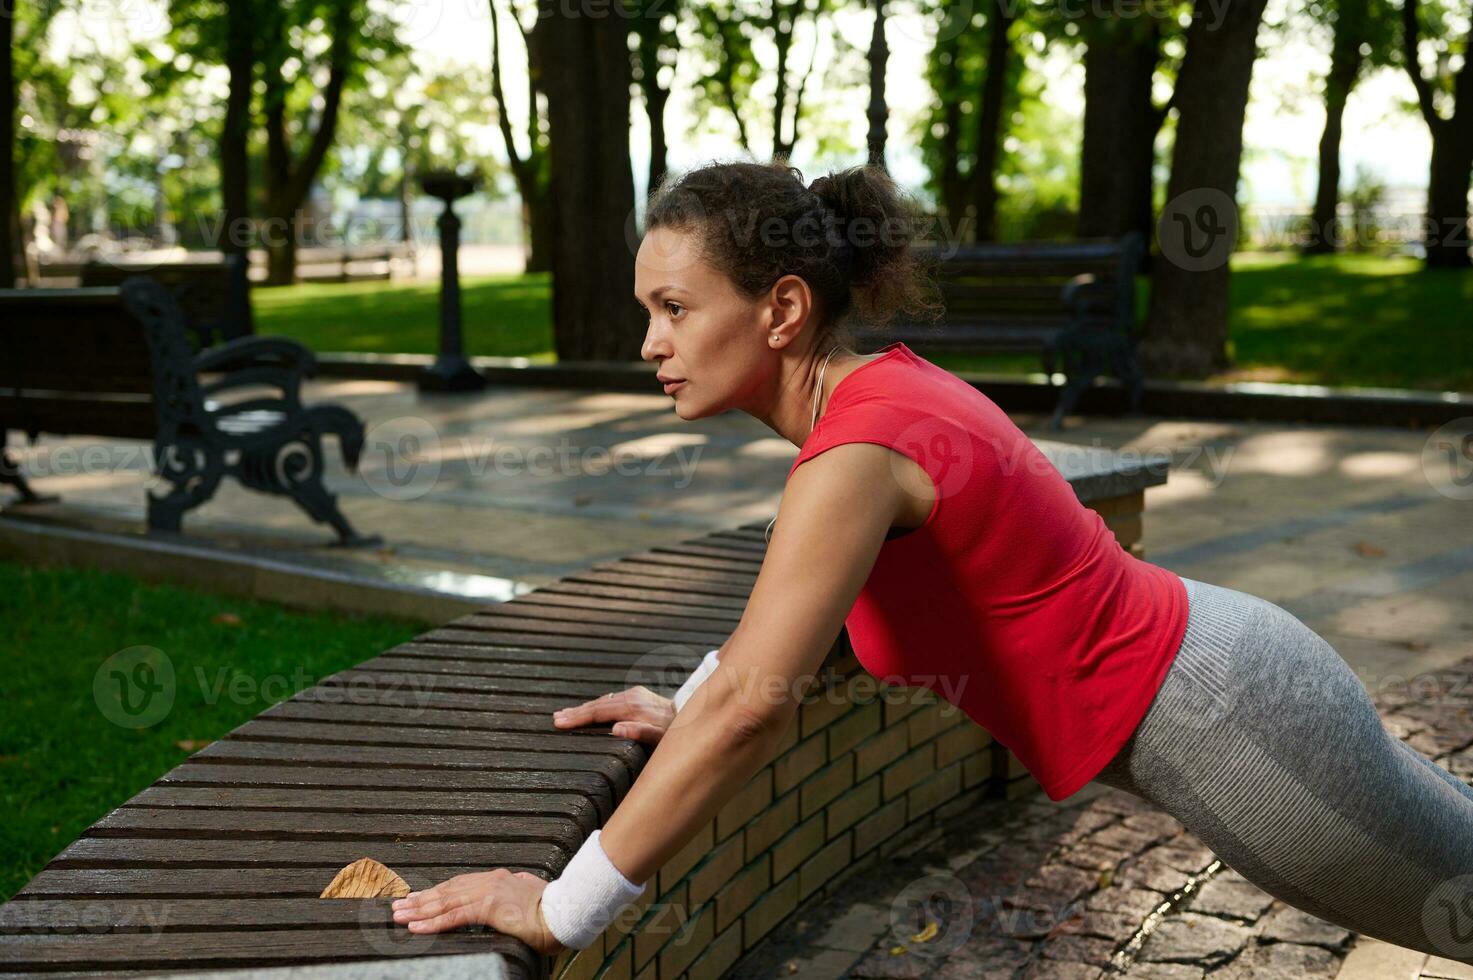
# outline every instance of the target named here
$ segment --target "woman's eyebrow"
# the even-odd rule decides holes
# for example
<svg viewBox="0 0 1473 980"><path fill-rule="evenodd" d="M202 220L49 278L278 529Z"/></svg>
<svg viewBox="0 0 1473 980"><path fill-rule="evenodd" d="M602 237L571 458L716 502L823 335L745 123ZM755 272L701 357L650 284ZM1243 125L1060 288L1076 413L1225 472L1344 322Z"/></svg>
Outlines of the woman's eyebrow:
<svg viewBox="0 0 1473 980"><path fill-rule="evenodd" d="M649 297L652 301L658 300L660 296L668 292L678 290L682 287L672 284L667 284L656 288L650 292ZM639 298L636 293L635 297L638 302Z"/></svg>

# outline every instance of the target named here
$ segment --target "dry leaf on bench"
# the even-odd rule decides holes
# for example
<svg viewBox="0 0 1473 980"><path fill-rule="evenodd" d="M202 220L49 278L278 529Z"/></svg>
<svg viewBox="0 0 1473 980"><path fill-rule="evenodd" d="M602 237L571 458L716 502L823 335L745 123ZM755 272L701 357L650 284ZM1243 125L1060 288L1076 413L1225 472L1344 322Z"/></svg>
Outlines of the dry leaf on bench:
<svg viewBox="0 0 1473 980"><path fill-rule="evenodd" d="M366 857L357 860L340 870L319 897L324 898L378 898L387 897L400 898L408 895L411 889L399 875L375 860Z"/></svg>

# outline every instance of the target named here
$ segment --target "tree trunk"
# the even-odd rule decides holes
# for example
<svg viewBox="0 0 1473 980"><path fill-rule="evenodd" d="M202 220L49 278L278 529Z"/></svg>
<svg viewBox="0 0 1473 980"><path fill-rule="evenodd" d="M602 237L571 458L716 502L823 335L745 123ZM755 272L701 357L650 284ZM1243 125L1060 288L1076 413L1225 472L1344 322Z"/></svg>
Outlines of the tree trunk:
<svg viewBox="0 0 1473 980"><path fill-rule="evenodd" d="M1332 52L1332 64L1325 83L1326 122L1319 145L1319 163L1318 182L1309 237L1303 250L1308 254L1331 254L1340 251L1342 234L1337 218L1340 177L1340 150L1344 110L1360 70L1362 59L1359 49L1359 39L1342 35L1338 26Z"/></svg>
<svg viewBox="0 0 1473 980"><path fill-rule="evenodd" d="M1003 116L1010 51L1009 30L1013 23L1012 0L995 0L989 26L988 49L977 129L975 161L971 176L971 191L976 223L975 239L978 243L996 239L996 220L997 200L996 173L1003 128Z"/></svg>
<svg viewBox="0 0 1473 980"><path fill-rule="evenodd" d="M1155 17L1135 20L1102 20L1096 23L1085 54L1085 103L1081 157L1080 209L1076 233L1083 238L1103 237L1116 238L1138 230L1147 242L1152 238L1154 146L1163 116L1152 100L1152 77L1159 59L1160 29Z"/></svg>
<svg viewBox="0 0 1473 980"><path fill-rule="evenodd" d="M966 212L965 184L960 174L958 162L961 156L961 101L959 64L963 32L952 28L949 20L959 14L949 9L939 29L936 55L950 55L941 62L937 95L942 105L943 131L938 140L939 171L938 180L938 199L942 214L938 216L942 223L937 243L945 245L963 243L968 237L961 228Z"/></svg>
<svg viewBox="0 0 1473 980"><path fill-rule="evenodd" d="M1140 366L1148 376L1202 377L1227 367L1229 257L1233 249L1237 226L1236 193L1241 159L1244 117L1265 0L1240 0L1215 14L1210 0L1197 0L1173 100L1179 112L1166 204L1159 228L1160 258L1154 264L1149 314L1138 354Z"/></svg>
<svg viewBox="0 0 1473 980"><path fill-rule="evenodd" d="M250 124L254 68L252 0L228 0L227 14L228 20L227 62L229 85L225 118L220 144L223 215L218 246L225 255L247 254L251 244L249 229L248 137Z"/></svg>
<svg viewBox="0 0 1473 980"><path fill-rule="evenodd" d="M888 110L886 101L885 80L889 52L886 34L885 0L874 0L873 4L875 13L870 46L868 55L870 95L868 110L868 132L867 137L868 163L881 169L885 169Z"/></svg>
<svg viewBox="0 0 1473 980"><path fill-rule="evenodd" d="M536 37L543 46L541 63L559 66L545 76L551 161L551 198L557 201L555 223L556 250L553 259L553 315L556 353L559 359L638 359L643 338L643 323L633 299L635 246L633 178L628 146L631 82L626 19L617 16L589 17L552 0L542 0Z"/></svg>
<svg viewBox="0 0 1473 980"><path fill-rule="evenodd" d="M296 253L303 214L301 208L334 139L342 93L352 56L352 44L356 31L352 23L353 0L338 0L331 32L330 73L323 94L323 109L315 131L310 133L310 144L299 160L293 159L286 119L285 103L287 86L280 59L264 66L267 144L267 217L268 285L287 285L296 282ZM287 50L284 19L278 14L273 35L277 52Z"/></svg>
<svg viewBox="0 0 1473 980"><path fill-rule="evenodd" d="M19 226L16 188L15 159L17 91L15 82L13 53L15 9L13 3L8 16L0 17L4 22L3 51L0 51L0 86L3 86L4 112L0 124L0 146L4 147L3 155L0 159L0 288L11 288L15 285Z"/></svg>
<svg viewBox="0 0 1473 980"><path fill-rule="evenodd" d="M1473 132L1459 132L1451 120L1434 133L1430 164L1427 212L1426 263L1427 268L1444 268L1465 269L1470 267L1469 211L1468 202L1470 175L1473 171ZM1464 114L1460 103L1458 116Z"/></svg>

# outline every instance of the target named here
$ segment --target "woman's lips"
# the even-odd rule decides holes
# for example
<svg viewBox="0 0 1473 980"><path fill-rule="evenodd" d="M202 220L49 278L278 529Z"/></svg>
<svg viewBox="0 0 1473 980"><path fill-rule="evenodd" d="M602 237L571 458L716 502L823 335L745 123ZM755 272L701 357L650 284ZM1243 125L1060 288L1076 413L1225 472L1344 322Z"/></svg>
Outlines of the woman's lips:
<svg viewBox="0 0 1473 980"><path fill-rule="evenodd" d="M671 394L687 382L683 380L664 384L663 389L667 395Z"/></svg>

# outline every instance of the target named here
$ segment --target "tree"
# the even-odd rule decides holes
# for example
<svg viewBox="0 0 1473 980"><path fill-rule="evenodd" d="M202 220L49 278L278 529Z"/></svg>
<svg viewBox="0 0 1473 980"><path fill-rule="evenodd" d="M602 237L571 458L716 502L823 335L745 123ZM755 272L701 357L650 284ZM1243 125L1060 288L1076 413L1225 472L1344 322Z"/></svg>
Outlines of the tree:
<svg viewBox="0 0 1473 980"><path fill-rule="evenodd" d="M1159 106L1153 100L1153 84L1162 59L1162 42L1172 21L1160 16L1122 17L1117 14L1088 15L1081 24L1085 44L1085 106L1080 156L1080 200L1076 233L1083 238L1102 237L1117 238L1136 230L1149 242L1153 224L1155 142L1172 103Z"/></svg>
<svg viewBox="0 0 1473 980"><path fill-rule="evenodd" d="M277 7L261 11L261 63L267 148L265 219L269 285L281 285L295 283L296 251L300 236L301 207L333 142L343 91L353 69L355 57L353 47L359 29L357 4L352 0L327 0L325 11L329 41L325 68L327 73L318 104L311 106L317 123L301 123L298 128L306 138L306 148L297 150L290 126L291 107L287 104L294 88L317 88L307 69L292 76L287 66L302 54L291 42L291 27L317 27L316 16L303 25L297 18L303 11Z"/></svg>
<svg viewBox="0 0 1473 980"><path fill-rule="evenodd" d="M633 180L629 149L631 71L627 21L605 9L598 16L556 0L542 0L536 37L539 64L559 66L545 76L550 147L551 195L557 201L553 258L553 310L555 349L559 359L637 359L644 327L634 303Z"/></svg>
<svg viewBox="0 0 1473 980"><path fill-rule="evenodd" d="M667 169L668 145L664 115L670 92L669 88L660 81L661 69L669 68L672 79L678 56L679 46L675 36L680 14L679 3L672 3L669 10L663 11L658 0L646 8L638 5L644 0L630 0L630 14L638 45L633 64L633 76L642 93L650 130L650 155L646 186L650 191L658 186Z"/></svg>
<svg viewBox="0 0 1473 980"><path fill-rule="evenodd" d="M1376 0L1321 0L1311 6L1311 11L1329 19L1332 25L1331 64L1324 81L1325 124L1318 147L1318 180L1311 220L1311 233L1304 250L1310 254L1334 253L1340 248L1337 215L1340 198L1340 153L1344 112L1352 91L1369 68L1389 63L1389 39L1393 37L1393 25L1388 22L1386 6Z"/></svg>
<svg viewBox="0 0 1473 980"><path fill-rule="evenodd" d="M885 30L886 26L885 0L872 0L875 14L868 57L869 69L869 90L867 148L867 161L871 165L885 170L886 133L888 117L888 109L885 92L885 77L889 53Z"/></svg>
<svg viewBox="0 0 1473 980"><path fill-rule="evenodd" d="M1473 55L1473 23L1458 46L1445 42L1439 45L1436 73L1430 81L1423 73L1419 58L1422 27L1418 0L1404 0L1402 9L1403 61L1417 94L1417 106L1430 131L1432 141L1425 234L1426 263L1429 268L1469 268L1468 200L1470 176L1473 172L1473 70L1467 63ZM1461 55L1462 64L1455 73L1449 66L1454 55ZM1440 24L1434 23L1434 37L1445 36ZM1448 111L1444 116L1437 106L1439 94ZM1435 19L1435 12L1428 11L1428 20Z"/></svg>
<svg viewBox="0 0 1473 980"><path fill-rule="evenodd" d="M13 288L16 280L16 263L19 232L15 179L15 121L17 104L13 55L15 10L13 0L10 9L0 13L4 23L3 51L0 55L0 86L3 86L4 116L0 123L0 144L6 147L0 163L0 219L3 223L3 229L0 233L0 288Z"/></svg>
<svg viewBox="0 0 1473 980"><path fill-rule="evenodd" d="M927 70L936 94L936 106L923 128L922 148L936 181L937 197L948 224L954 228L970 216L975 241L988 241L997 238L998 178L1004 166L1004 144L1013 117L1023 98L1021 87L1026 65L1014 49L1014 34L1022 33L1024 19L1016 9L1020 0L985 0L980 13L974 13L971 0L940 0L934 10L938 27ZM970 236L958 232L955 237L964 240ZM985 30L972 30L980 21Z"/></svg>
<svg viewBox="0 0 1473 980"><path fill-rule="evenodd" d="M254 0L227 0L226 67L230 75L226 111L219 144L223 204L220 247L225 254L246 254L250 246L249 139L251 128L251 112L256 62Z"/></svg>
<svg viewBox="0 0 1473 980"><path fill-rule="evenodd" d="M1153 264L1153 283L1146 326L1138 351L1139 364L1147 375L1201 377L1227 366L1228 260L1236 238L1236 197L1243 143L1243 128L1250 81L1258 50L1256 40L1267 0L1237 0L1216 11L1210 0L1196 0L1187 34L1185 53L1173 97L1178 117L1165 207L1158 226L1161 258Z"/></svg>
<svg viewBox="0 0 1473 980"><path fill-rule="evenodd" d="M549 195L550 173L548 150L542 131L542 112L539 106L539 97L543 88L544 69L535 56L538 47L531 35L538 27L523 29L514 4L511 11L513 20L517 25L527 56L529 75L526 133L527 153L523 156L517 148L506 106L502 82L502 67L499 16L495 0L489 0L491 10L492 40L491 87L495 113L511 172L522 202L522 224L525 237L529 244L529 254L525 267L528 272L549 271L552 267L552 253L554 246L554 203Z"/></svg>

